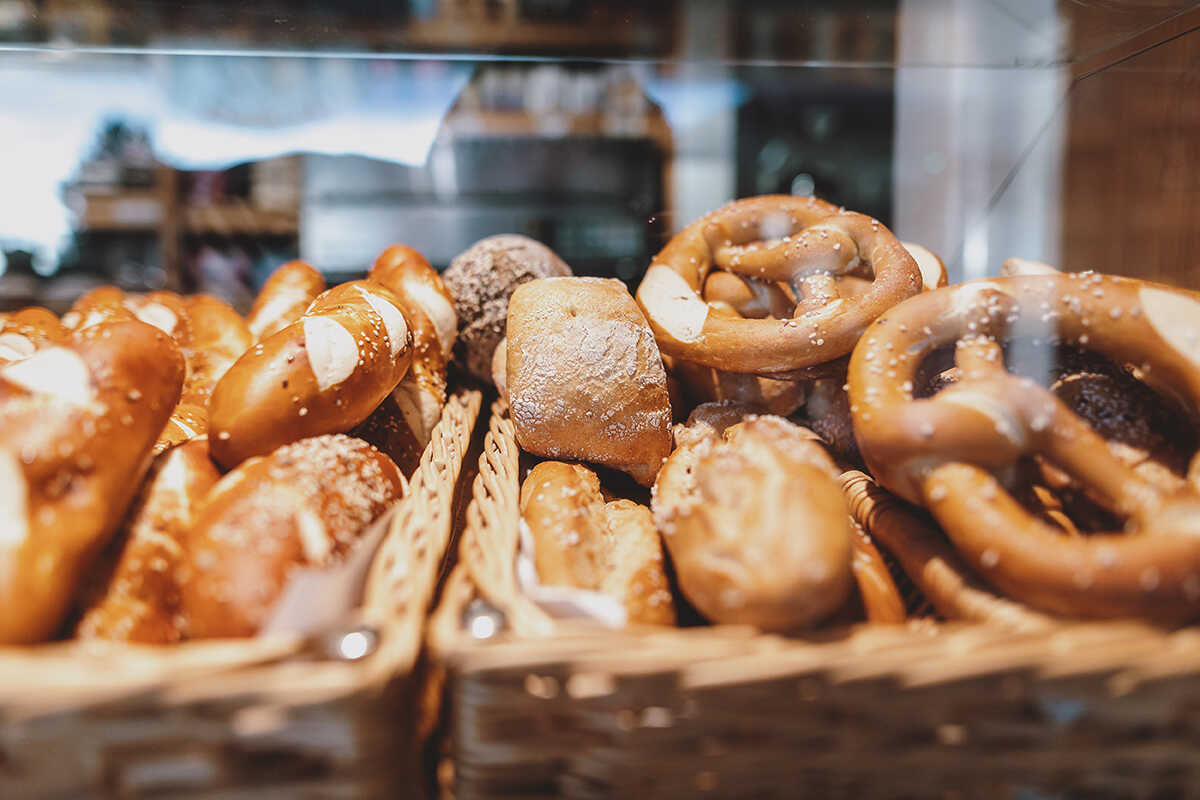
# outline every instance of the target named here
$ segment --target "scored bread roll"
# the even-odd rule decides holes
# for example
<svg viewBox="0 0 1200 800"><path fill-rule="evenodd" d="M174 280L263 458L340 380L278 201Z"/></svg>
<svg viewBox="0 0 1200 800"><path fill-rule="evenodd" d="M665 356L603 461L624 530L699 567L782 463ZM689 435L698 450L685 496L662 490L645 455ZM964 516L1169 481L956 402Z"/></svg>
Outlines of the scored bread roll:
<svg viewBox="0 0 1200 800"><path fill-rule="evenodd" d="M38 350L48 346L64 343L69 338L69 333L52 312L44 308L31 306L8 314L0 315L0 366L27 358Z"/></svg>
<svg viewBox="0 0 1200 800"><path fill-rule="evenodd" d="M671 412L663 364L652 330L621 280L572 277L539 279L520 285L511 297L507 329L506 379L510 411L518 442L526 451L542 457L589 461L625 471L644 485L650 485L671 448Z"/></svg>
<svg viewBox="0 0 1200 800"><path fill-rule="evenodd" d="M21 361L0 368L0 608L0 643L32 643L54 636L70 607L80 578L114 533L139 486L153 444L179 397L184 377L184 361L172 339L153 327L133 320L98 324L79 332L68 346L50 346Z"/></svg>
<svg viewBox="0 0 1200 800"><path fill-rule="evenodd" d="M69 330L78 331L106 321L125 321L135 319L131 310L126 307L126 293L114 286L101 286L90 291L78 298L61 320L63 325Z"/></svg>
<svg viewBox="0 0 1200 800"><path fill-rule="evenodd" d="M628 622L667 625L675 623L675 610L664 569L661 543L649 509L626 499L605 502L596 473L582 466L546 460L532 469L521 488L521 515L535 543L534 560L541 585L561 586L600 592L613 598L624 606Z"/></svg>
<svg viewBox="0 0 1200 800"><path fill-rule="evenodd" d="M852 589L852 530L850 516L837 482L839 471L812 433L777 417L750 417L722 429L737 410L719 406L715 417L680 433L680 443L660 472L652 494L656 522L672 558L680 589L698 610L714 622L751 624L769 630L789 630L814 625L839 609Z"/></svg>
<svg viewBox="0 0 1200 800"><path fill-rule="evenodd" d="M246 321L254 341L263 341L299 319L313 302L327 288L322 274L304 261L294 260L285 263L275 270L260 289Z"/></svg>
<svg viewBox="0 0 1200 800"><path fill-rule="evenodd" d="M491 379L490 365L497 343L504 337L509 299L516 287L526 282L539 278L572 275L571 269L548 247L530 238L513 233L485 238L454 258L443 275L445 285L454 301L459 327L459 334L455 350L455 360L472 375L485 382Z"/></svg>
<svg viewBox="0 0 1200 800"><path fill-rule="evenodd" d="M323 292L300 319L252 347L235 362L216 385L209 403L210 451L219 464L230 469L248 457L267 454L281 445L311 436L348 431L368 417L405 376L412 358L412 336L398 300L386 288L369 281L353 281Z"/></svg>
<svg viewBox="0 0 1200 800"><path fill-rule="evenodd" d="M206 404L216 384L233 363L250 348L254 341L246 322L230 305L212 296L200 294L184 298L184 308L188 317L190 330L190 342L182 346L188 363L188 375L184 390L183 402L202 406Z"/></svg>
<svg viewBox="0 0 1200 800"><path fill-rule="evenodd" d="M76 629L76 636L150 644L174 643L185 638L186 628L180 609L178 568L184 557L184 538L194 521L198 507L221 476L208 455L207 441L193 439L165 452L156 459L128 518L125 537L113 564L94 600L85 611Z"/></svg>
<svg viewBox="0 0 1200 800"><path fill-rule="evenodd" d="M400 244L386 249L368 274L368 279L390 289L400 303L412 333L412 363L408 372L391 393L353 433L370 442L394 459L404 473L409 474L415 469L439 419L447 397L446 363L456 335L456 318L452 303L437 273L419 253Z"/></svg>
<svg viewBox="0 0 1200 800"><path fill-rule="evenodd" d="M404 480L393 461L367 443L341 434L309 438L279 448L267 456L249 459L224 477L209 493L188 536L182 576L181 605L192 638L253 636L269 617L294 567L328 567L344 557L366 527L403 494Z"/></svg>

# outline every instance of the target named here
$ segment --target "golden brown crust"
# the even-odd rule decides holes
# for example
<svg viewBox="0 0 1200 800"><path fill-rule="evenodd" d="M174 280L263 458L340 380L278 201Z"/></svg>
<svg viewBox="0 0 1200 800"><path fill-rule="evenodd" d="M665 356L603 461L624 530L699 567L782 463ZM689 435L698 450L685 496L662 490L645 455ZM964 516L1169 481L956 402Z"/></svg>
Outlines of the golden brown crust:
<svg viewBox="0 0 1200 800"><path fill-rule="evenodd" d="M671 447L670 431L671 415L664 368L651 330L621 281L592 278L546 278L522 284L513 294L509 306L506 376L510 409L518 443L528 452L545 457L588 461L623 470L644 485L650 485Z"/></svg>
<svg viewBox="0 0 1200 800"><path fill-rule="evenodd" d="M84 613L76 629L76 636L150 644L167 644L185 639L186 627L180 609L178 568L184 557L184 539L204 498L221 476L208 456L207 441L193 439L160 455L155 461L128 518L116 563L95 600Z"/></svg>
<svg viewBox="0 0 1200 800"><path fill-rule="evenodd" d="M584 466L546 460L533 467L521 489L521 515L535 542L534 558L541 584L601 592L621 602L631 623L670 625L675 622L675 612L664 569L661 544L649 509L627 500L605 501L597 475Z"/></svg>
<svg viewBox="0 0 1200 800"><path fill-rule="evenodd" d="M1093 351L1116 363L1135 365L1144 382L1194 413L1200 406L1200 295L1140 281L1085 273L1010 277L977 281L920 295L895 308L870 328L851 359L849 382L854 427L867 464L883 486L930 509L964 559L987 580L1011 596L1045 611L1072 617L1143 617L1164 622L1186 621L1200 616L1200 494L1189 489L1165 487L1123 459L1104 437L1047 388L1006 370L1003 344L1015 336L1050 338L1062 346ZM1077 480L1100 505L1126 521L1122 531L1072 537L1026 511L999 481L1024 459L1035 454ZM914 395L917 372L930 354L954 344L959 379L929 398ZM907 356L889 373L878 362L892 352Z"/></svg>
<svg viewBox="0 0 1200 800"><path fill-rule="evenodd" d="M188 377L185 385L183 402L205 406L215 385L224 374L253 344L253 337L245 321L232 307L215 297L201 294L187 297L184 302L184 309L189 319L191 338L183 350L188 362Z"/></svg>
<svg viewBox="0 0 1200 800"><path fill-rule="evenodd" d="M778 380L753 375L727 372L677 359L671 362L671 373L681 384L691 404L696 405L712 402L739 402L755 406L759 412L782 416L790 415L803 405L808 391L808 381Z"/></svg>
<svg viewBox="0 0 1200 800"><path fill-rule="evenodd" d="M44 308L32 306L0 316L0 366L20 360L47 346L65 343L69 337L69 332L52 312Z"/></svg>
<svg viewBox="0 0 1200 800"><path fill-rule="evenodd" d="M187 559L183 573L181 600L190 633L195 638L251 636L265 623L291 572L297 566L325 567L343 558L367 525L383 513L403 493L403 478L389 458L361 440L340 434L309 438L279 448L267 456L250 459L222 478L209 494L187 538Z"/></svg>
<svg viewBox="0 0 1200 800"><path fill-rule="evenodd" d="M229 469L250 456L265 454L284 444L317 435L348 431L366 419L405 376L412 357L412 337L398 300L386 288L369 281L352 281L329 290L316 299L303 317L244 353L219 381L209 402L210 449L216 461Z"/></svg>
<svg viewBox="0 0 1200 800"><path fill-rule="evenodd" d="M311 304L327 287L321 273L303 261L293 260L278 267L263 285L246 319L247 325L255 341L263 341L299 319Z"/></svg>
<svg viewBox="0 0 1200 800"><path fill-rule="evenodd" d="M751 417L714 434L731 416L723 413L682 440L661 471L653 491L654 518L671 554L680 588L697 609L715 622L752 624L770 630L787 630L810 626L833 614L845 602L851 587L852 532L849 514L835 480L838 470L813 434L778 417Z"/></svg>
<svg viewBox="0 0 1200 800"><path fill-rule="evenodd" d="M724 370L776 377L796 377L799 371L832 361L849 353L866 327L890 307L922 290L922 279L917 264L896 238L877 221L815 199L773 195L738 200L685 227L654 259L637 290L637 297L665 355ZM753 319L713 312L700 293L709 272L718 268L770 282L789 282L798 301L791 317ZM875 275L868 291L852 298L841 297L837 278L859 270L866 264Z"/></svg>
<svg viewBox="0 0 1200 800"><path fill-rule="evenodd" d="M77 331L107 321L128 321L136 318L130 309L126 307L126 293L114 286L101 286L86 293L76 300L70 309L62 318L62 323L68 330Z"/></svg>
<svg viewBox="0 0 1200 800"><path fill-rule="evenodd" d="M0 604L8 611L0 617L0 643L39 642L55 634L68 610L80 578L118 526L146 468L151 447L180 396L185 364L172 338L137 320L97 324L78 333L70 346L49 347L24 360L0 369L0 473Z"/></svg>

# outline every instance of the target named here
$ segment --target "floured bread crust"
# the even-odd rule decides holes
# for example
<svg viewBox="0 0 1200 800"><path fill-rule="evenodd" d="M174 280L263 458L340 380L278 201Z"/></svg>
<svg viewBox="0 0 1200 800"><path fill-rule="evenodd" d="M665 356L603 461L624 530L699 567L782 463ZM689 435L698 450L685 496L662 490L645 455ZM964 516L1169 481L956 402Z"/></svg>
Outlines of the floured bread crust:
<svg viewBox="0 0 1200 800"><path fill-rule="evenodd" d="M506 376L510 410L519 444L530 453L546 457L588 461L622 470L649 486L671 447L671 414L664 367L653 334L636 304L620 281L594 278L546 278L524 284L514 292L509 308Z"/></svg>

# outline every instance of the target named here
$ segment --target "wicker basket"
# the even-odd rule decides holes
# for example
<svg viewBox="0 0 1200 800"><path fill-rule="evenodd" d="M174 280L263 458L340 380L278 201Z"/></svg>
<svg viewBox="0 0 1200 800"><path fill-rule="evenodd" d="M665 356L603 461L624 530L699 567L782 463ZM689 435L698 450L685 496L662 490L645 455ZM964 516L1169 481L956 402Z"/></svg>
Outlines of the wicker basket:
<svg viewBox="0 0 1200 800"><path fill-rule="evenodd" d="M495 405L459 548L459 560L430 623L429 645L447 668L447 728L452 761L441 770L444 794L459 798L622 797L1043 797L1060 790L1071 796L1132 797L1200 796L1200 752L1194 746L1200 686L1200 631L1166 632L1134 623L1062 624L1034 615L1003 616L1004 624L939 623L925 619L901 626L862 626L797 641L736 627L612 631L551 620L519 595L512 573L518 522L518 450L502 403Z"/></svg>
<svg viewBox="0 0 1200 800"><path fill-rule="evenodd" d="M373 560L359 617L342 629L313 637L280 636L238 641L195 642L167 648L77 642L0 650L0 797L168 796L173 797L371 797L419 794L423 785L413 743L414 694L411 677L451 531L453 495L481 403L481 393L471 390L453 394Z"/></svg>

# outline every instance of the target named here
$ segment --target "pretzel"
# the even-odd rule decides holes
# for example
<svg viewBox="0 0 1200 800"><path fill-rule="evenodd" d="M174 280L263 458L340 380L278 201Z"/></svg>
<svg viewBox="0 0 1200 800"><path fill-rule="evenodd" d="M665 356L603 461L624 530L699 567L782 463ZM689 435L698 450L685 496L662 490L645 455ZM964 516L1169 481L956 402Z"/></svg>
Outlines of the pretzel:
<svg viewBox="0 0 1200 800"><path fill-rule="evenodd" d="M895 308L868 329L852 357L848 379L854 427L865 461L880 483L906 499L928 507L966 561L996 587L1031 606L1064 616L1101 618L1136 615L1163 622L1185 621L1200 615L1200 496L1190 485L1170 490L1143 476L1109 449L1108 442L1049 390L1005 370L1004 342L1032 340L1035 347L1057 344L1085 348L1121 365L1131 364L1145 384L1195 412L1200 403L1200 295L1131 279L1085 274L1010 277L973 282L921 295ZM1072 538L1027 512L998 481L1024 457L1036 453L1088 488L1089 494L1111 512L1127 520L1124 532ZM954 344L959 379L930 398L913 398L921 364L935 349Z"/></svg>
<svg viewBox="0 0 1200 800"><path fill-rule="evenodd" d="M262 341L294 322L307 310L309 306L327 287L321 273L303 261L295 260L285 263L275 270L260 289L246 321L255 342Z"/></svg>
<svg viewBox="0 0 1200 800"><path fill-rule="evenodd" d="M180 395L185 366L174 342L156 329L134 320L94 325L80 332L68 346L50 346L23 360L0 368L0 609L0 643L26 643L44 640L56 632L69 608L79 580L119 524L147 466L151 447Z"/></svg>
<svg viewBox="0 0 1200 800"><path fill-rule="evenodd" d="M367 418L404 377L412 359L412 336L398 300L385 288L367 280L346 283L322 293L300 319L259 343L242 355L217 383L209 403L210 448L215 461L230 469L248 457L267 454L279 446L307 437L347 431Z"/></svg>
<svg viewBox="0 0 1200 800"><path fill-rule="evenodd" d="M888 308L921 290L923 282L917 264L892 233L874 219L852 212L843 212L818 199L774 195L736 201L686 227L654 258L636 294L664 354L728 371L776 377L794 376L800 370L829 362L850 352L862 331ZM713 268L772 282L787 282L798 299L793 315L786 319L747 319L715 314L699 293ZM875 275L869 290L854 299L841 298L836 278L869 266Z"/></svg>
<svg viewBox="0 0 1200 800"><path fill-rule="evenodd" d="M12 313L0 316L0 366L24 359L43 347L64 343L70 334L54 314L45 308L31 306Z"/></svg>
<svg viewBox="0 0 1200 800"><path fill-rule="evenodd" d="M155 456L176 445L206 435L208 428L208 412L207 407L181 401L175 408L163 429L159 434L152 451Z"/></svg>

